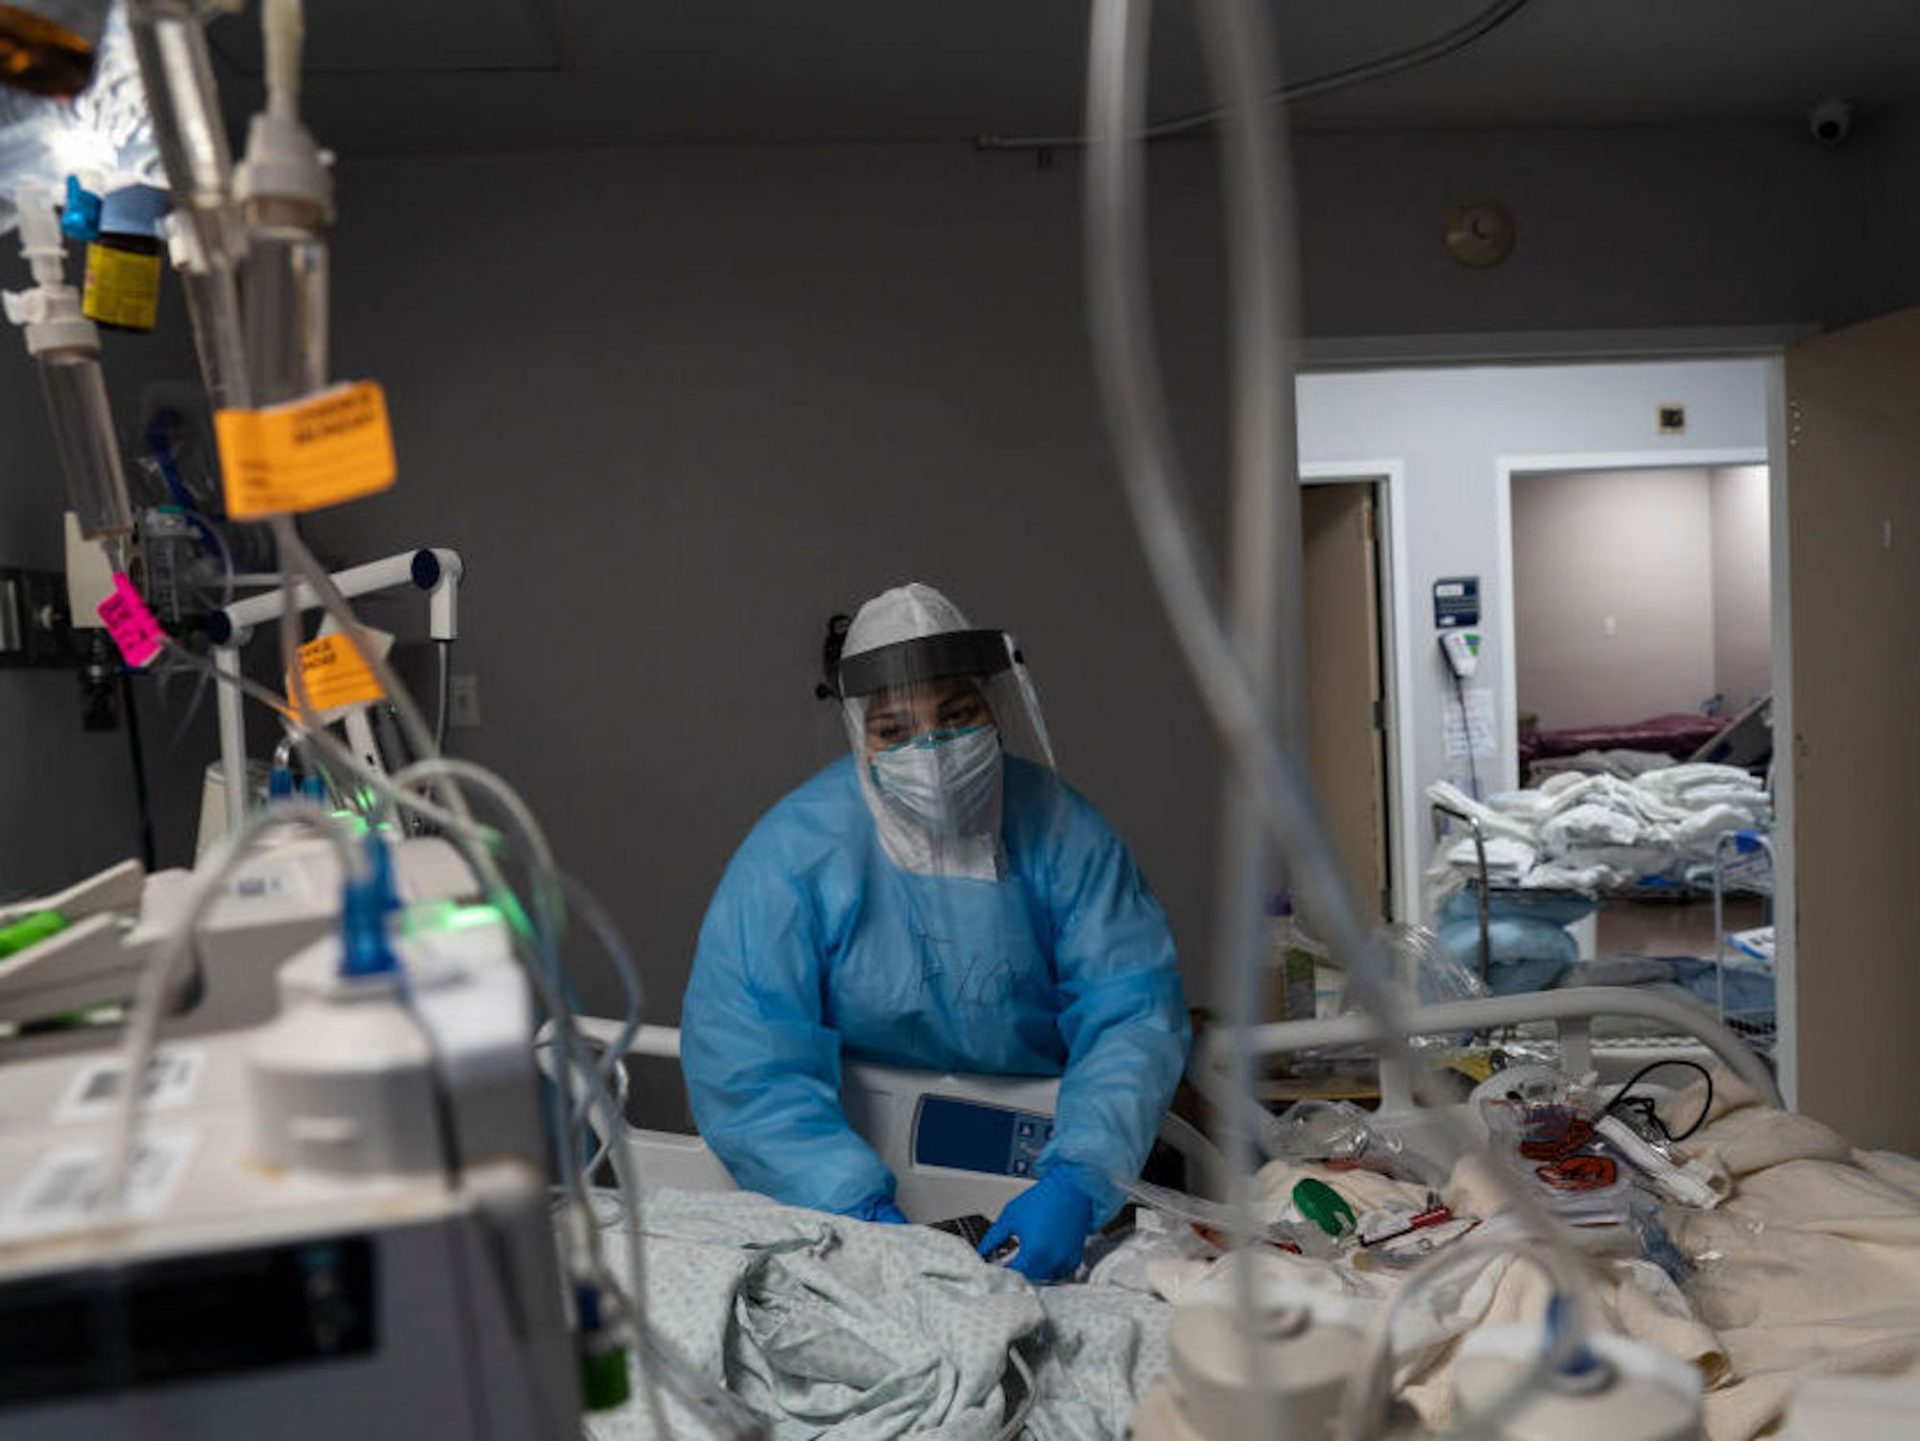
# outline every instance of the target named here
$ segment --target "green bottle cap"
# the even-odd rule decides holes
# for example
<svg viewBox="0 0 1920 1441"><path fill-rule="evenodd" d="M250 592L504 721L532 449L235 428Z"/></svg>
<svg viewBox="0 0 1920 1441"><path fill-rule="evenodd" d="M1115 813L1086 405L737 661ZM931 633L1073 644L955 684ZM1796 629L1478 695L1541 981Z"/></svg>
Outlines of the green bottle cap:
<svg viewBox="0 0 1920 1441"><path fill-rule="evenodd" d="M603 1349L582 1348L579 1359L583 1408L591 1412L611 1410L625 1403L632 1396L626 1349L618 1345Z"/></svg>
<svg viewBox="0 0 1920 1441"><path fill-rule="evenodd" d="M1298 1182L1292 1190L1292 1202L1302 1215L1330 1236L1339 1237L1356 1228L1357 1219L1351 1205L1333 1188L1316 1179L1308 1178Z"/></svg>
<svg viewBox="0 0 1920 1441"><path fill-rule="evenodd" d="M14 955L65 929L68 923L63 915L56 911L49 910L33 913L0 929L0 957Z"/></svg>

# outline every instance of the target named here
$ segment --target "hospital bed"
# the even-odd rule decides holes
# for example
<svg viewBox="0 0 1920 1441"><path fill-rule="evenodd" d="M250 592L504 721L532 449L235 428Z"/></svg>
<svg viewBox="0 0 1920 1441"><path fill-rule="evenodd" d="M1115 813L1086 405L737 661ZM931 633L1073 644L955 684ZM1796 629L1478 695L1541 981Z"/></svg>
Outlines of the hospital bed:
<svg viewBox="0 0 1920 1441"><path fill-rule="evenodd" d="M914 1219L941 1220L969 1214L992 1215L1030 1183L1032 1164L1050 1136L1059 1083L1056 1079L967 1076L850 1062L843 1067L843 1097L849 1120L898 1179L897 1203ZM1410 1035L1444 1037L1538 1026L1553 1033L1562 1068L1577 1076L1594 1067L1594 1023L1601 1017L1624 1017L1684 1039L1688 1046L1725 1066L1773 1104L1780 1104L1778 1089L1765 1063L1705 1007L1675 998L1598 986L1418 1007L1407 1016ZM637 1172L649 1185L692 1190L730 1190L735 1186L725 1167L698 1137L629 1124L628 1139ZM1363 1048L1379 1039L1377 1022L1365 1014L1276 1023L1255 1028L1253 1050L1263 1061L1327 1047ZM1419 1105L1407 1070L1390 1062L1380 1065L1381 1101L1375 1124L1432 1161L1451 1163L1435 1151L1439 1130L1431 1111ZM1221 1175L1222 1155L1202 1131L1171 1113L1162 1119L1159 1139L1187 1160L1190 1186ZM1197 1049L1189 1074L1204 1094L1219 1096L1225 1084L1224 1037L1217 1032ZM642 1027L625 1050L630 1057L651 1061L678 1060L679 1032L673 1027ZM616 1043L621 1027L610 1020L581 1019L578 1030L587 1044L603 1049Z"/></svg>
<svg viewBox="0 0 1920 1441"><path fill-rule="evenodd" d="M970 1215L994 1215L1032 1182L1032 1166L1051 1137L1059 1083L1056 1078L961 1075L849 1061L843 1065L843 1100L850 1122L897 1178L896 1203L914 1220L935 1221ZM731 1190L736 1185L724 1166L699 1137L632 1125L627 1136L637 1172L647 1185L692 1190ZM1189 1122L1170 1113L1162 1118L1158 1139L1187 1160L1192 1174L1214 1174L1222 1158L1207 1137ZM625 1050L636 1061L678 1061L680 1038L678 1028L643 1026ZM584 1042L602 1051L618 1041L619 1023L582 1017L576 1025Z"/></svg>
<svg viewBox="0 0 1920 1441"><path fill-rule="evenodd" d="M1044 1142L1057 1098L1057 1083L1046 1079L961 1076L855 1064L842 1068L848 1117L899 1179L898 1199L909 1215L924 1222L994 1212L1026 1185L1032 1156ZM1415 1036L1451 1037L1532 1023L1555 1032L1562 1065L1577 1071L1588 1066L1596 1020L1620 1014L1688 1037L1772 1104L1779 1099L1766 1065L1702 1005L1603 987L1426 1006L1410 1012L1407 1029ZM654 1234L662 1257L699 1249L687 1239L688 1192L732 1192L735 1183L698 1137L629 1124L626 1137L637 1172L668 1210L665 1232ZM1173 1306L1137 1291L1092 1284L1043 1290L1050 1320L1060 1327L1092 1308L1110 1308L1103 1343L1133 1356L1135 1384L1144 1389L1161 1374ZM1406 1069L1390 1062L1380 1067L1381 1108L1372 1118L1376 1131L1394 1147L1443 1171L1453 1163L1443 1118L1422 1102ZM1379 1042L1377 1023L1364 1015L1264 1025L1251 1038L1263 1059L1332 1046L1364 1049ZM1040 1389L1038 1407L1056 1404L1062 1391L1093 1395L1118 1363L1113 1355L1071 1339L1045 1353L1057 1373L1070 1370L1073 1380ZM756 1218L765 1231L741 1242L761 1254L779 1254L783 1227L800 1226L784 1208L743 1211L735 1203L758 1199L731 1195L709 1203L718 1223ZM1220 1153L1196 1129L1173 1117L1160 1134L1191 1162L1190 1177L1219 1177ZM1229 1056L1218 1034L1197 1050L1188 1075L1205 1093L1221 1094ZM645 1028L625 1047L628 1057L657 1064L677 1058L680 1035L671 1028ZM593 1433L607 1441L648 1437L643 1425L624 1412ZM619 1043L620 1026L589 1020L579 1028L588 1045L604 1049ZM1617 1226L1606 1237L1593 1229L1588 1244L1617 1251L1633 1243ZM688 1309L668 1281L657 1295L676 1317ZM1132 1402L1123 1397L1108 1405L1114 1430L1123 1425ZM722 1269L733 1262L709 1245L705 1263ZM1135 1318L1130 1329L1109 1325L1121 1313ZM751 1348L754 1328L743 1323L742 1345ZM903 1260L917 1243L897 1237Z"/></svg>

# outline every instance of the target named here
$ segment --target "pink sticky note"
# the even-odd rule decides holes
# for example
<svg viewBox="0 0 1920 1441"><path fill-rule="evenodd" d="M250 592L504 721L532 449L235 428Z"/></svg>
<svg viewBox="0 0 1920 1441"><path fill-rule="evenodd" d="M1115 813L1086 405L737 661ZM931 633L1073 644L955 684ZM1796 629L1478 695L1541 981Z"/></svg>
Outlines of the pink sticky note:
<svg viewBox="0 0 1920 1441"><path fill-rule="evenodd" d="M158 655L164 645L165 634L126 574L117 572L114 577L114 593L97 605L97 613L128 665L143 668Z"/></svg>

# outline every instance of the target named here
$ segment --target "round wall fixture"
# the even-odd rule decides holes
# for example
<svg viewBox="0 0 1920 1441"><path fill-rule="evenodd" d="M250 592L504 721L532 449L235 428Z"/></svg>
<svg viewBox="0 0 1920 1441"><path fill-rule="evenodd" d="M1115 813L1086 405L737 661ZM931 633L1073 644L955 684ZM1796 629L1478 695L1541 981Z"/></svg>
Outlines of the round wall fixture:
<svg viewBox="0 0 1920 1441"><path fill-rule="evenodd" d="M1448 212L1445 231L1445 242L1448 252L1461 264L1478 268L1496 265L1505 260L1512 250L1516 234L1516 225L1512 214L1505 204L1494 198L1477 198L1453 205Z"/></svg>

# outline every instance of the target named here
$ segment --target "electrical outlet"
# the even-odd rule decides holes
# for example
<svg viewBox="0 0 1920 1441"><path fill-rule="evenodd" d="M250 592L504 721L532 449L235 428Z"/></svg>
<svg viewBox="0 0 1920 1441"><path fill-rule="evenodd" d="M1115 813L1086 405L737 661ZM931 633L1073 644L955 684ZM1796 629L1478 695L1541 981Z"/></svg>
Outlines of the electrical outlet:
<svg viewBox="0 0 1920 1441"><path fill-rule="evenodd" d="M475 729L481 726L482 718L478 676L470 673L457 673L450 677L449 702L449 726L460 729Z"/></svg>
<svg viewBox="0 0 1920 1441"><path fill-rule="evenodd" d="M1612 615L1605 615L1602 621L1602 635L1610 639L1616 637L1618 633L1617 619Z"/></svg>

